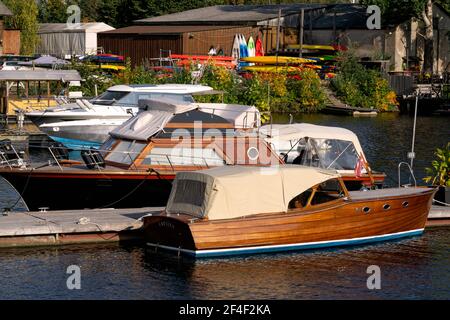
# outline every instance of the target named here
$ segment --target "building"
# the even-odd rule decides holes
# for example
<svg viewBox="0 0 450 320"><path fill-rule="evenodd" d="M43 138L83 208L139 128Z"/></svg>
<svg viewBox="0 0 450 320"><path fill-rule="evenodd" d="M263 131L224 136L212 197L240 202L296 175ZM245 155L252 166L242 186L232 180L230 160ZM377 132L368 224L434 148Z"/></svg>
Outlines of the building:
<svg viewBox="0 0 450 320"><path fill-rule="evenodd" d="M269 51L276 48L276 39L279 9L281 12L280 27L288 15L298 15L301 10L314 10L315 14L319 14L319 10L327 7L323 5L299 4L292 4L288 5L242 5L238 6L226 5L214 6L135 21L136 25L99 34L99 44L108 52L124 55L132 59L133 64L140 64L149 59L167 55L168 52L182 54L205 55L213 45L218 51L222 49L225 55L231 55L233 41L236 34L242 34L248 39L251 35L255 38L259 36L263 39L265 47ZM282 29L280 44L297 41L297 36Z"/></svg>
<svg viewBox="0 0 450 320"><path fill-rule="evenodd" d="M4 20L5 17L12 16L13 14L0 0L0 55L18 55L20 52L20 30L9 30L5 29Z"/></svg>
<svg viewBox="0 0 450 320"><path fill-rule="evenodd" d="M114 30L114 28L104 23L81 23L73 28L65 23L44 23L46 24L41 24L38 33L41 40L36 53L46 55L50 55L62 58L71 55L85 55L97 53L99 47L97 39L97 34L100 32Z"/></svg>
<svg viewBox="0 0 450 320"><path fill-rule="evenodd" d="M369 30L366 23L370 16L367 12L367 7L359 4L286 4L282 5L221 5L202 8L135 21L135 25L99 34L99 44L108 52L124 55L132 59L133 64L141 64L149 59L167 56L167 52L196 55L207 54L212 45L218 50L222 49L225 55L231 55L234 36L242 33L246 38L250 36L262 38L265 51L275 53L278 41L281 50L291 44L299 43L301 26L301 12L304 11L303 35L305 44L338 44L354 48L358 56L367 60L388 60L386 67L388 71L401 71L411 67L413 62L423 60L423 40L419 34L424 34L416 20L404 21L386 21L380 30ZM449 72L450 54L449 50L450 36L450 15L439 5L434 3L435 27L435 73Z"/></svg>

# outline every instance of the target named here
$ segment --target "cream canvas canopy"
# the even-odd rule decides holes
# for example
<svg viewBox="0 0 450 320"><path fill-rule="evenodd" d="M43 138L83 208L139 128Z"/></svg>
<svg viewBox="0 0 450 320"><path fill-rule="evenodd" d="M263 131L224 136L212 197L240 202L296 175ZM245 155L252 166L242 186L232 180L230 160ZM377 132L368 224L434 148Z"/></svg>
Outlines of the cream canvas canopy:
<svg viewBox="0 0 450 320"><path fill-rule="evenodd" d="M286 165L274 167L228 166L193 172L181 172L177 174L166 209L167 213L184 213L199 218L207 218L211 220L229 219L264 213L287 212L289 203L294 198L315 185L339 177L338 172L295 165Z"/></svg>
<svg viewBox="0 0 450 320"><path fill-rule="evenodd" d="M275 145L282 141L298 140L307 137L315 139L331 139L349 141L353 143L358 154L364 154L358 138L355 133L347 129L335 127L322 126L304 123L297 123L299 124L277 125L268 125L262 126L259 130L260 133L267 136L266 141Z"/></svg>

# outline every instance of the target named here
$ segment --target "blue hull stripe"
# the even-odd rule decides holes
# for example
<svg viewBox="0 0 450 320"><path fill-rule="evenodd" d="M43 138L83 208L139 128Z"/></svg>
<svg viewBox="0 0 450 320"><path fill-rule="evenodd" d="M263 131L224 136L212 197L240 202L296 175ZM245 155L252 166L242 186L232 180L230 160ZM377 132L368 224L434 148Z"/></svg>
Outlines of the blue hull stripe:
<svg viewBox="0 0 450 320"><path fill-rule="evenodd" d="M372 243L398 239L420 235L423 233L424 229L418 229L409 231L376 236L339 240L316 242L292 244L247 247L226 249L206 250L198 250L196 251L155 244L147 243L147 245L164 249L183 253L198 258L216 257L225 256L239 255L263 253L268 253L292 251L314 249L332 247L355 245Z"/></svg>
<svg viewBox="0 0 450 320"><path fill-rule="evenodd" d="M50 136L50 138L57 142L61 143L68 148L76 150L89 148L93 147L94 148L99 148L101 145L101 143L92 142L88 141L72 139L62 138L60 137Z"/></svg>

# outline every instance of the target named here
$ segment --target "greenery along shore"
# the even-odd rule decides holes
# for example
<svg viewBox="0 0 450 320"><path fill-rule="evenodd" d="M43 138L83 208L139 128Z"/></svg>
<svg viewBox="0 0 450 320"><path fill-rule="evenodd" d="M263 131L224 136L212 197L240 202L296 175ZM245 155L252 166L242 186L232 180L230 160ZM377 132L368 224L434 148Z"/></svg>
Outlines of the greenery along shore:
<svg viewBox="0 0 450 320"><path fill-rule="evenodd" d="M224 103L254 105L262 112L271 112L308 113L317 112L326 106L328 102L323 86L330 86L336 93L341 100L351 106L368 108L380 111L397 111L396 94L390 88L387 81L378 71L365 69L351 53L345 53L341 57L338 67L339 72L335 78L329 82L321 81L315 70L305 69L296 73L253 73L248 76L241 76L235 71L211 64L206 66L193 77L194 64L189 71L185 69L172 73L156 72L142 66L132 68L129 60L127 61L126 70L122 72L109 76L80 63L73 63L70 68L78 70L85 81L83 85L83 92L85 96L94 96L96 84L99 94L115 84L155 84L170 83L189 84L194 83L207 85L224 92ZM215 96L203 96L197 98L205 102L221 102L221 97Z"/></svg>

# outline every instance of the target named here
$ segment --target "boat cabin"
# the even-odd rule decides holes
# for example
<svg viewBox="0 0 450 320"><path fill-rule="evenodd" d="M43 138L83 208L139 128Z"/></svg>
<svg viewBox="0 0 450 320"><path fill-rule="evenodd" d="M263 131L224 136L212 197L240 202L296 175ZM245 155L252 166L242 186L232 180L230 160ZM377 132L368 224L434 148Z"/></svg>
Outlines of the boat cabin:
<svg viewBox="0 0 450 320"><path fill-rule="evenodd" d="M242 134L235 127L252 127L260 121L259 112L252 107L242 106L235 111L231 111L222 104L198 104L176 105L163 101L144 100L140 103L148 103L147 110L142 112L111 132L110 137L99 149L106 165L118 167L130 170L144 170L153 169L174 171L192 169L200 169L228 165L269 165L280 164L281 160L276 153L271 150L266 142L260 137Z"/></svg>

